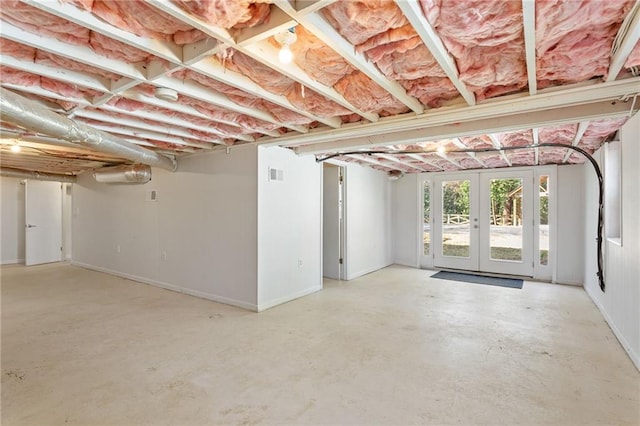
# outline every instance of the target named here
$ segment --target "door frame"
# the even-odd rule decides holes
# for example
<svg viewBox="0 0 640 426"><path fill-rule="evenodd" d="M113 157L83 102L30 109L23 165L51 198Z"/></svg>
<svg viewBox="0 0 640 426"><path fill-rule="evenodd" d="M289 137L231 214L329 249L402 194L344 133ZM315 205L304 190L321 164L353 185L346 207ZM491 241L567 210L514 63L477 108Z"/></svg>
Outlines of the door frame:
<svg viewBox="0 0 640 426"><path fill-rule="evenodd" d="M421 173L416 180L416 195L418 200L416 206L418 210L417 215L416 231L419 236L416 247L418 251L419 267L423 269L435 269L433 244L429 253L424 254L423 235L423 193L424 183L428 182L430 190L432 211L433 213L433 196L435 188L434 183L436 177L443 175L462 177L467 173L490 173L498 171L531 170L535 182L539 182L541 176L549 176L548 195L549 199L548 204L549 253L547 265L542 265L539 258L540 246L540 197L533 195L533 218L534 222L533 235L533 279L543 281L556 282L557 258L557 190L558 186L557 179L557 165L544 165L546 166L522 167L516 167L500 169L485 169L454 172L437 172ZM431 241L433 242L434 216L432 212L430 218Z"/></svg>

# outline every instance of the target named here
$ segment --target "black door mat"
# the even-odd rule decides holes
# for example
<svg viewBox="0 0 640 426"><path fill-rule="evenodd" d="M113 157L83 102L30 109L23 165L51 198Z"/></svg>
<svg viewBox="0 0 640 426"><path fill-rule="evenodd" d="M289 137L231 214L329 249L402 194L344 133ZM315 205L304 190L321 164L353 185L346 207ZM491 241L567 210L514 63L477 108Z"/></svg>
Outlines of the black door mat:
<svg viewBox="0 0 640 426"><path fill-rule="evenodd" d="M523 283L523 279L515 279L495 277L472 274L443 271L439 271L430 277L434 278L464 282L466 282L513 288L522 289Z"/></svg>

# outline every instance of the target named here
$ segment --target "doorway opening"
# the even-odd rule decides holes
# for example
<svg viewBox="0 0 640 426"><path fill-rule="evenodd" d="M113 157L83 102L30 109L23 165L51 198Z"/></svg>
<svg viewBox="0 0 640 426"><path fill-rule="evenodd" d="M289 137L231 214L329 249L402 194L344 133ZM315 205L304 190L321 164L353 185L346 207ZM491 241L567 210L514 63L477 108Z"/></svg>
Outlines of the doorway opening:
<svg viewBox="0 0 640 426"><path fill-rule="evenodd" d="M344 167L339 166L329 163L323 163L323 276L331 279L342 280L345 276L345 247L344 194L345 172Z"/></svg>

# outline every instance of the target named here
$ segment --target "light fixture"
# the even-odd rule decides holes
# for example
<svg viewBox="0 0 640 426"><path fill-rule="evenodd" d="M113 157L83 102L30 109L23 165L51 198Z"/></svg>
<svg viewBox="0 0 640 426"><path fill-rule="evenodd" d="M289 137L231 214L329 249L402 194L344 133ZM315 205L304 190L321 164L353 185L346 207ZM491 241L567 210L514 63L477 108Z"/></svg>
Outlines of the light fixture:
<svg viewBox="0 0 640 426"><path fill-rule="evenodd" d="M437 148L437 152L440 154L445 154L446 152L447 151L445 146L444 145L441 145Z"/></svg>
<svg viewBox="0 0 640 426"><path fill-rule="evenodd" d="M16 141L11 147L11 151L15 153L19 153L21 151L21 147L18 140L16 140Z"/></svg>
<svg viewBox="0 0 640 426"><path fill-rule="evenodd" d="M178 92L172 89L163 87L159 87L155 88L154 93L155 97L162 100L170 102L176 102L178 99Z"/></svg>
<svg viewBox="0 0 640 426"><path fill-rule="evenodd" d="M286 64L290 63L293 58L293 54L290 48L291 45L297 41L297 37L295 33L295 28L290 28L289 30L279 33L274 36L276 40L281 46L278 56L281 63Z"/></svg>

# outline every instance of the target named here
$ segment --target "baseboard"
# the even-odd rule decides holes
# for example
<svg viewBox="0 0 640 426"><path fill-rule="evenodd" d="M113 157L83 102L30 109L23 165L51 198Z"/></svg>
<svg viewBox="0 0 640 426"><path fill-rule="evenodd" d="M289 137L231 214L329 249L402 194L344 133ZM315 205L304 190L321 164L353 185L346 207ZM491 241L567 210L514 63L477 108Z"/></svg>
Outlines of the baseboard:
<svg viewBox="0 0 640 426"><path fill-rule="evenodd" d="M2 261L1 265L5 265L16 264L24 263L25 260L23 259L16 259L14 260L8 260Z"/></svg>
<svg viewBox="0 0 640 426"><path fill-rule="evenodd" d="M125 273L72 260L70 263L73 265L92 270L105 273L123 278L180 293L213 301L215 302L238 307L256 312L258 312L258 305L210 293L191 289L156 280Z"/></svg>
<svg viewBox="0 0 640 426"><path fill-rule="evenodd" d="M611 319L609 315L602 305L598 300L592 293L592 291L589 287L585 286L585 290L593 302L599 310L621 345L625 350L632 361L638 370L640 371L640 357L635 353L626 339L619 330L615 324Z"/></svg>
<svg viewBox="0 0 640 426"><path fill-rule="evenodd" d="M281 304L297 299L322 290L322 285L318 285L320 286L315 286L290 295L268 301L264 303L258 303L258 313L268 309Z"/></svg>
<svg viewBox="0 0 640 426"><path fill-rule="evenodd" d="M401 260L397 260L397 259L392 263L395 264L419 269L420 267L419 263L406 262Z"/></svg>
<svg viewBox="0 0 640 426"><path fill-rule="evenodd" d="M394 263L392 262L384 265L367 269L350 274L346 277L346 280L352 280L365 275L385 268L392 265Z"/></svg>

